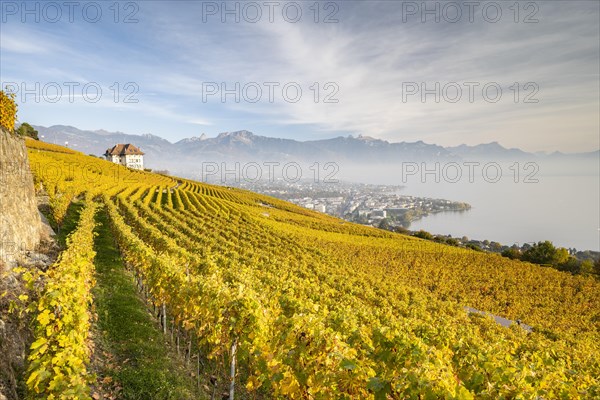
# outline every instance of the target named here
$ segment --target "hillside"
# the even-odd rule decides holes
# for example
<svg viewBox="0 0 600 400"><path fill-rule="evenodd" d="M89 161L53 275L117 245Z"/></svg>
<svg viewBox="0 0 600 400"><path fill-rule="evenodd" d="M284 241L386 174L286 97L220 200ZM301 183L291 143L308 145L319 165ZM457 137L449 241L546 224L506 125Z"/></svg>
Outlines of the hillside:
<svg viewBox="0 0 600 400"><path fill-rule="evenodd" d="M278 200L238 189L213 186L188 180L132 170L58 146L28 140L30 162L36 185L42 184L50 196L55 221L61 225L73 199L80 199L84 204L76 234L83 239L71 242L53 277L70 283L75 290L59 296L51 293L35 308L39 314L27 385L43 399L61 390L87 397L89 351L85 351L88 324L72 324L71 309L83 316L93 281L77 282L94 272L88 261L94 258L90 245L94 213L107 216L116 244L147 298L159 311L163 330L176 331L201 364L212 365L218 377L232 375L229 390L248 398L312 398L316 399L397 398L592 398L600 396L600 285L597 280L470 250L447 246L350 223ZM513 325L508 329L477 313L466 313L466 306L530 325L532 333ZM67 361L55 361L68 347L82 350L70 352Z"/></svg>
<svg viewBox="0 0 600 400"><path fill-rule="evenodd" d="M439 162L482 161L507 162L554 162L564 168L573 163L583 162L588 170L597 172L598 151L586 153L568 154L555 153L551 155L530 153L517 149L507 149L496 142L471 146L464 145L452 147L447 147L421 142L390 142L365 136L342 136L326 139L306 141L263 136L244 130L233 132L224 132L214 137L201 136L183 139L174 143L152 134L137 135L115 132L82 130L71 126L56 125L51 127L35 126L46 142L61 143L69 142L69 146L88 154L100 155L116 143L132 143L141 148L148 156L151 168L167 169L184 173L199 169L198 161L231 161L235 162L248 161L292 161L312 164L316 161L368 165L382 165L387 168L391 164L409 161L419 162L432 161Z"/></svg>

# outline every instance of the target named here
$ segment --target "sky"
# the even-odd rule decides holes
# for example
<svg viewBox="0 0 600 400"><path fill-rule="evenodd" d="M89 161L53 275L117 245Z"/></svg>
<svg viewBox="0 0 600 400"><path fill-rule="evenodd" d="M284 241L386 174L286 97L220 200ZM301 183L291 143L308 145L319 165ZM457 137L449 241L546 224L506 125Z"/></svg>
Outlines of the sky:
<svg viewBox="0 0 600 400"><path fill-rule="evenodd" d="M204 134L210 137L226 131L249 130L259 135L306 140L324 139L342 135L364 135L395 142L420 140L445 146L493 142L530 151L586 152L600 149L600 1L501 2L303 1L212 2L208 1L39 2L1 1L0 6L0 85L16 93L20 121L40 125L71 125L81 129L119 131L134 134L151 133L173 141Z"/></svg>

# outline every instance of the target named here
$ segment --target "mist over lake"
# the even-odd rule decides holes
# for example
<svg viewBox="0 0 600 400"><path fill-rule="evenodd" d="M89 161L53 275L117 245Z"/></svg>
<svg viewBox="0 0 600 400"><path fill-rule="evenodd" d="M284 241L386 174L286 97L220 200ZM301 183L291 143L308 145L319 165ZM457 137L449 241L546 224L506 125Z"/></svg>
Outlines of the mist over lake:
<svg viewBox="0 0 600 400"><path fill-rule="evenodd" d="M445 212L429 215L410 224L409 230L425 230L435 234L449 234L455 237L467 236L471 239L496 241L506 245L527 243L549 240L558 246L583 250L600 250L600 183L597 162L593 161L568 166L556 164L540 165L538 171L527 179L528 171L524 171L522 162L516 184L514 172L509 169L510 163L502 164L503 176L494 182L494 174L490 172L489 182L482 178L481 169L475 169L472 184L463 165L463 176L454 183L440 172L437 183L435 173L422 175L420 170L411 176L401 165L385 167L380 166L360 167L340 166L340 176L347 174L368 183L404 185L401 194L423 197L440 198L469 203L473 208L463 212Z"/></svg>
<svg viewBox="0 0 600 400"><path fill-rule="evenodd" d="M599 182L597 176L550 176L540 178L540 183L518 184L504 180L497 183L448 183L418 184L407 186L405 192L421 196L440 197L468 202L472 207L470 211L440 213L428 216L411 224L410 230L422 229L434 233L456 236L465 236L476 239L495 241L508 245L549 240L556 245L564 247L574 247L580 250L599 250L599 227L600 211Z"/></svg>

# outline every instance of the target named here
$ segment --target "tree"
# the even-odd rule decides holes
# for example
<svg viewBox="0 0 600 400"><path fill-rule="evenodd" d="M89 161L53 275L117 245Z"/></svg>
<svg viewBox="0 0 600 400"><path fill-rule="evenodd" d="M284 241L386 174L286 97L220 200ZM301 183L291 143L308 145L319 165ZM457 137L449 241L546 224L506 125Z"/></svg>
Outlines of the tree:
<svg viewBox="0 0 600 400"><path fill-rule="evenodd" d="M491 242L490 243L490 247L492 251L499 252L501 250L502 246L500 243L493 241Z"/></svg>
<svg viewBox="0 0 600 400"><path fill-rule="evenodd" d="M386 230L391 230L391 226L387 218L385 218L381 220L378 226L378 228Z"/></svg>
<svg viewBox="0 0 600 400"><path fill-rule="evenodd" d="M549 241L542 242L538 242L522 253L522 260L538 264L557 266L566 263L569 259L569 252L564 248L557 248Z"/></svg>
<svg viewBox="0 0 600 400"><path fill-rule="evenodd" d="M14 132L23 137L30 137L36 140L39 140L38 133L38 131L33 128L30 124L26 123L22 123L19 128L17 128Z"/></svg>
<svg viewBox="0 0 600 400"><path fill-rule="evenodd" d="M457 239L451 237L446 240L446 244L453 246L458 246L459 243Z"/></svg>
<svg viewBox="0 0 600 400"><path fill-rule="evenodd" d="M395 226L393 229L394 232L401 234L409 234L409 231L405 228L402 226Z"/></svg>
<svg viewBox="0 0 600 400"><path fill-rule="evenodd" d="M444 243L446 242L446 237L442 235L435 235L433 238L433 239L435 242Z"/></svg>
<svg viewBox="0 0 600 400"><path fill-rule="evenodd" d="M521 252L518 248L514 247L512 247L505 250L500 254L504 257L506 257L512 259L521 259Z"/></svg>
<svg viewBox="0 0 600 400"><path fill-rule="evenodd" d="M584 260L580 262L579 273L584 274L590 274L594 273L594 267L595 269L594 263L590 260Z"/></svg>
<svg viewBox="0 0 600 400"><path fill-rule="evenodd" d="M414 233L413 236L424 239L428 240L432 240L433 238L432 234L426 231L422 230L419 231Z"/></svg>
<svg viewBox="0 0 600 400"><path fill-rule="evenodd" d="M466 248L471 249L477 251L482 251L482 249L477 245L473 243L468 243L466 246Z"/></svg>
<svg viewBox="0 0 600 400"><path fill-rule="evenodd" d="M574 257L570 256L569 257L565 262L564 262L556 266L558 270L563 271L569 272L575 274L577 274L583 272L582 269L582 262Z"/></svg>

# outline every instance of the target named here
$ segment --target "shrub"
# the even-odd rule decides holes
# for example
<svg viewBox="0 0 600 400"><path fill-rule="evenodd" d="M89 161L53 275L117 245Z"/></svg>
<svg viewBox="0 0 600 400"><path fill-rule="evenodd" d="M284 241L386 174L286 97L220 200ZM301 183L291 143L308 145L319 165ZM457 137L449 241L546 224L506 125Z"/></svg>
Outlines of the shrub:
<svg viewBox="0 0 600 400"><path fill-rule="evenodd" d="M39 140L38 133L39 132L30 125L30 124L26 123L22 123L20 127L15 130L15 133L23 137L29 137L36 140Z"/></svg>
<svg viewBox="0 0 600 400"><path fill-rule="evenodd" d="M413 236L424 239L428 240L432 240L433 239L433 235L430 233L426 231L422 230L419 231L414 233Z"/></svg>
<svg viewBox="0 0 600 400"><path fill-rule="evenodd" d="M17 106L14 100L16 95L13 93L6 93L0 89L0 126L5 128L12 132L14 131L17 110Z"/></svg>
<svg viewBox="0 0 600 400"><path fill-rule="evenodd" d="M450 238L446 239L446 244L453 246L458 246L459 244L458 240L454 238Z"/></svg>
<svg viewBox="0 0 600 400"><path fill-rule="evenodd" d="M556 266L565 263L569 260L569 255L567 250L563 248L557 248L549 241L542 242L539 242L527 250L523 252L521 260L543 265L549 265Z"/></svg>
<svg viewBox="0 0 600 400"><path fill-rule="evenodd" d="M512 259L520 259L521 257L521 251L517 248L512 247L510 248L505 250L500 254L504 257L506 257Z"/></svg>
<svg viewBox="0 0 600 400"><path fill-rule="evenodd" d="M477 251L483 251L478 245L471 243L470 243L466 245L466 248Z"/></svg>

